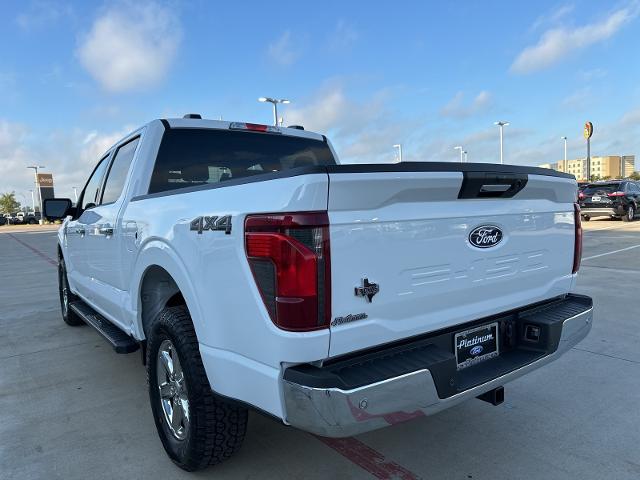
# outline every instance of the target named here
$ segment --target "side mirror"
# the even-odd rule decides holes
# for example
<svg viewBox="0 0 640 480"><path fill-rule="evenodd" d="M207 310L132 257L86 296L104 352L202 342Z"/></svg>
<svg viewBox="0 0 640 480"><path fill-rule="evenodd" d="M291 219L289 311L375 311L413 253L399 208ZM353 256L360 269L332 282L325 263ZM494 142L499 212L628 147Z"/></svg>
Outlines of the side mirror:
<svg viewBox="0 0 640 480"><path fill-rule="evenodd" d="M43 205L44 217L50 220L63 220L68 215L73 215L72 201L70 199L54 198L52 199L45 199Z"/></svg>

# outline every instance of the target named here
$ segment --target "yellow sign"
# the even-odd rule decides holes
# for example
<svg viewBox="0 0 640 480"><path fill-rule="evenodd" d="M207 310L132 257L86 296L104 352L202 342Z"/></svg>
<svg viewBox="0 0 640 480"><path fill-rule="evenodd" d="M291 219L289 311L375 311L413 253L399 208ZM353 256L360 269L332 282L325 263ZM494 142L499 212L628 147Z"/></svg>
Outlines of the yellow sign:
<svg viewBox="0 0 640 480"><path fill-rule="evenodd" d="M586 122L584 126L584 130L583 133L585 139L590 139L593 133L593 124L590 122Z"/></svg>

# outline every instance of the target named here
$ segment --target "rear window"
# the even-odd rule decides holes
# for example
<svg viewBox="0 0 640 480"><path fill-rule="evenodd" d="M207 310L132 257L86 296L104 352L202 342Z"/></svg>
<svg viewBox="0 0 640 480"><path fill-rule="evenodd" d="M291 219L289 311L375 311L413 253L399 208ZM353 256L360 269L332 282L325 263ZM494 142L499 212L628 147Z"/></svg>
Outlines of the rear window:
<svg viewBox="0 0 640 480"><path fill-rule="evenodd" d="M619 191L620 187L620 183L613 183L609 184L590 185L583 190L584 195L607 194Z"/></svg>
<svg viewBox="0 0 640 480"><path fill-rule="evenodd" d="M177 129L168 129L164 135L159 150L149 188L149 193L154 193L193 186L222 183L229 180L249 177L266 173L283 171L297 167L335 165L335 160L326 142L291 136L240 131L205 129Z"/></svg>

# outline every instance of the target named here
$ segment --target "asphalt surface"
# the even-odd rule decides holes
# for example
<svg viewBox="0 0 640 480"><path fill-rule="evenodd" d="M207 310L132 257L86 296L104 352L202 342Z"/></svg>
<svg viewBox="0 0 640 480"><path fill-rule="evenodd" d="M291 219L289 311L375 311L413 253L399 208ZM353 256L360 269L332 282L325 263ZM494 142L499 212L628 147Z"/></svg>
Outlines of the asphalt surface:
<svg viewBox="0 0 640 480"><path fill-rule="evenodd" d="M591 335L562 358L506 386L506 402L497 408L475 399L438 414L342 441L327 441L284 426L274 420L252 412L245 443L238 455L224 464L190 475L173 466L160 445L148 404L145 375L139 353L117 356L91 327L68 328L60 319L55 262L55 233L35 226L12 232L0 227L0 479L87 479L268 478L539 479L640 479L640 294L640 220L630 224L607 220L595 220L585 224L584 258L577 290L595 298L595 320Z"/></svg>

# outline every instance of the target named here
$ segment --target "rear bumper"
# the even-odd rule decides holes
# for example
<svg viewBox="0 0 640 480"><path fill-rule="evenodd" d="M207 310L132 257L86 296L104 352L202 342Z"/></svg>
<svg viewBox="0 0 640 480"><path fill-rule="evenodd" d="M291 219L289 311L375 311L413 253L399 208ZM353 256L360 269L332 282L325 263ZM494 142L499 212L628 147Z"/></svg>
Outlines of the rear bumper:
<svg viewBox="0 0 640 480"><path fill-rule="evenodd" d="M591 217L605 216L618 215L624 215L625 213L624 208L581 208L581 214Z"/></svg>
<svg viewBox="0 0 640 480"><path fill-rule="evenodd" d="M285 370L283 384L287 424L326 437L346 437L438 412L505 384L556 359L583 339L591 329L593 313L592 302L589 297L570 295L564 299L520 310L473 323L480 324L498 321L502 325L514 327L517 338L524 324L534 323L544 328L539 346L532 347L516 338L510 349L498 357L461 371L457 371L453 349L453 332L438 333L401 346L395 346L343 360L323 367L299 366ZM441 347L451 338L449 351ZM388 376L393 371L400 374Z"/></svg>

